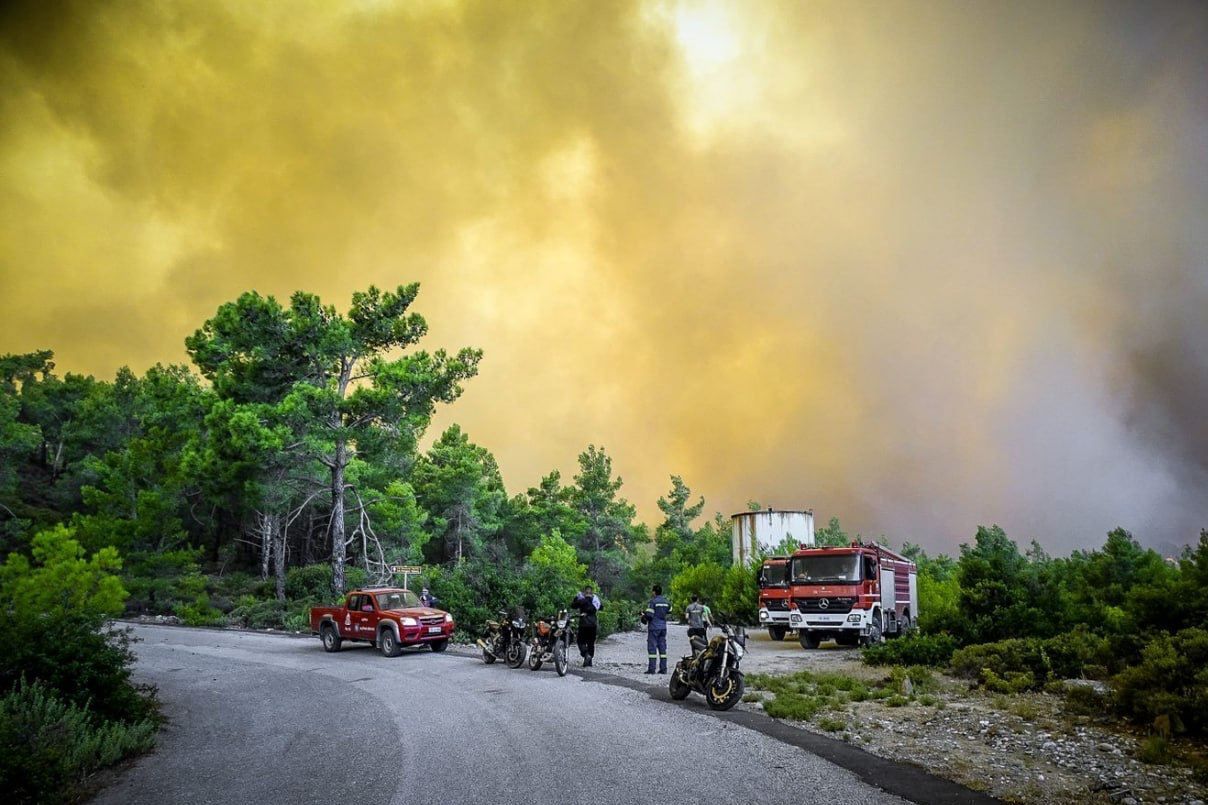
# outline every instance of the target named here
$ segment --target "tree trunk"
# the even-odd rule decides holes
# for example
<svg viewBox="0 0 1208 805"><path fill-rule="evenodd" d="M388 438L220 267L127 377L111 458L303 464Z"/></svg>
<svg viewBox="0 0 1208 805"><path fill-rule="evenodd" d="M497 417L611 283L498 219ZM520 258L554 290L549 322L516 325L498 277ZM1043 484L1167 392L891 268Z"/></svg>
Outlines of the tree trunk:
<svg viewBox="0 0 1208 805"><path fill-rule="evenodd" d="M260 562L260 578L265 581L268 577L270 560L273 544L270 515L263 513L258 513L258 524L261 551Z"/></svg>
<svg viewBox="0 0 1208 805"><path fill-rule="evenodd" d="M332 476L331 488L332 502L331 527L332 550L333 590L338 596L345 592L345 570L346 554L345 517L344 473L347 460L347 447L343 438L337 438L333 465L331 470Z"/></svg>
<svg viewBox="0 0 1208 805"><path fill-rule="evenodd" d="M280 516L274 516L274 537L273 544L274 572L276 583L276 599L281 602L285 601L286 544L286 535L281 525Z"/></svg>

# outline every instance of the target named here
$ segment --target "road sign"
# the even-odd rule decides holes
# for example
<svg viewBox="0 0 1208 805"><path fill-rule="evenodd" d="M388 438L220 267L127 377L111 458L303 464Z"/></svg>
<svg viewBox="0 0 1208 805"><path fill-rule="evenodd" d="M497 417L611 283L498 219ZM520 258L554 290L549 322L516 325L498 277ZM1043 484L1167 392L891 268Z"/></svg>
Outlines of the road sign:
<svg viewBox="0 0 1208 805"><path fill-rule="evenodd" d="M395 574L417 574L422 573L424 569L423 566L399 565L395 565L390 567L391 572Z"/></svg>

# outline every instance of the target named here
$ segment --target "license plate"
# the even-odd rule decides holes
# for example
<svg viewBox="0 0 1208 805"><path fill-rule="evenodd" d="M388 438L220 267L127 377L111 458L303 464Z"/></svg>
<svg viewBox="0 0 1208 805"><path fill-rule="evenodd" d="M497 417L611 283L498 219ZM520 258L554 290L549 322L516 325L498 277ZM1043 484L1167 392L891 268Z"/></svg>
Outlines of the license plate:
<svg viewBox="0 0 1208 805"><path fill-rule="evenodd" d="M439 633L442 631L442 627L438 626L431 626L426 630L430 633Z"/></svg>

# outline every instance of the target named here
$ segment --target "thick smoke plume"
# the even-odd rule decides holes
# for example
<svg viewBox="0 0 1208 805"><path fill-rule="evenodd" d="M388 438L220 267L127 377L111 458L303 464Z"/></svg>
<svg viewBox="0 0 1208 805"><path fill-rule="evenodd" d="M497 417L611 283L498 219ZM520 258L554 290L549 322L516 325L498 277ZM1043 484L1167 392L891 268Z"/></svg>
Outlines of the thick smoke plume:
<svg viewBox="0 0 1208 805"><path fill-rule="evenodd" d="M606 445L645 515L676 472L718 509L737 511L748 498L840 516L851 528L948 550L987 521L1058 550L1094 545L1118 523L1158 546L1186 542L1208 523L1208 81L1208 10L1203 4L729 3L360 2L336 3L6 3L0 13L0 352L54 347L60 368L98 373L183 359L182 339L220 304L248 288L279 295L304 287L340 303L356 288L418 280L434 343L485 347L484 371L449 415L498 456L511 489L522 489L554 466L568 471L587 442Z"/></svg>

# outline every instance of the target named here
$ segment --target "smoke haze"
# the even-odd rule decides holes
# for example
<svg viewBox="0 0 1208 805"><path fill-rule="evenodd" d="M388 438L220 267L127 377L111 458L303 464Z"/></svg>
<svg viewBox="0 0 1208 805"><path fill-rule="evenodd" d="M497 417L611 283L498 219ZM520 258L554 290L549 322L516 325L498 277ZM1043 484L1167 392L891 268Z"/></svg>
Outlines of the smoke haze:
<svg viewBox="0 0 1208 805"><path fill-rule="evenodd" d="M569 475L586 443L604 444L647 520L675 472L721 512L739 511L747 499L841 517L849 528L948 551L990 521L1057 551L1096 545L1118 524L1158 547L1193 541L1208 517L1208 6L1188 3L534 3L362 1L342 3L8 3L0 9L0 353L55 348L59 369L110 375L119 366L184 361L183 339L222 303L251 288L281 297L303 287L342 307L355 289L419 280L431 346L483 346L482 373L434 427L456 421L497 456L511 492L523 490L555 466Z"/></svg>

